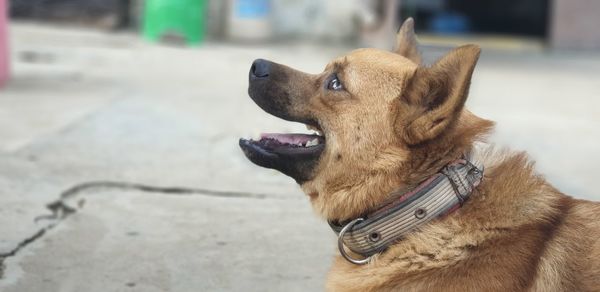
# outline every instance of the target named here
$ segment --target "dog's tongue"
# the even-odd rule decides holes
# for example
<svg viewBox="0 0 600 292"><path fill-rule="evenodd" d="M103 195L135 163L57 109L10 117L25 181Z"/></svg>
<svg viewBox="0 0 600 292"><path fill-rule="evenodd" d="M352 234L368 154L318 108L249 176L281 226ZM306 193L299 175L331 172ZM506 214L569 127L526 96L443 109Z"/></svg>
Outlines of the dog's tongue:
<svg viewBox="0 0 600 292"><path fill-rule="evenodd" d="M315 139L315 135L303 134L290 134L268 133L261 133L260 138L263 139L272 139L276 140L281 143L294 144L298 145L305 144L310 141L314 139Z"/></svg>

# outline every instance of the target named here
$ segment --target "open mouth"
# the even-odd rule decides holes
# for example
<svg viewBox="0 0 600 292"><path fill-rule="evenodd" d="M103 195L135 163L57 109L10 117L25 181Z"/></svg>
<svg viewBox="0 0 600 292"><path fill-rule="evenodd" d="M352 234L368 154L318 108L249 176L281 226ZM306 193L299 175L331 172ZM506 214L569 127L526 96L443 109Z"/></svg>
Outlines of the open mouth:
<svg viewBox="0 0 600 292"><path fill-rule="evenodd" d="M284 133L261 133L259 140L249 139L240 139L240 146L247 146L267 155L275 155L279 154L288 155L310 155L322 151L325 145L325 138L320 129L312 126L307 125L307 129L315 131L313 134L292 133L288 134Z"/></svg>
<svg viewBox="0 0 600 292"><path fill-rule="evenodd" d="M300 183L309 179L326 145L326 139L319 127L307 126L307 128L315 132L311 134L293 133L288 134L284 133L263 133L258 140L250 139L240 139L239 144L247 157L254 163L260 166L268 168L276 169L293 178Z"/></svg>

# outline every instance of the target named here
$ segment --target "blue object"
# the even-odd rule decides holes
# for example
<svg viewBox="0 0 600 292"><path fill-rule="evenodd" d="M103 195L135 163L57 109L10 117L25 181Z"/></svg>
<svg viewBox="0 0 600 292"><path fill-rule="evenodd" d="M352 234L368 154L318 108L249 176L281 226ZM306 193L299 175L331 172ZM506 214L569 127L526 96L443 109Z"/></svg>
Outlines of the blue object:
<svg viewBox="0 0 600 292"><path fill-rule="evenodd" d="M434 16L433 17L429 24L429 29L433 32L441 34L458 34L465 33L469 32L470 28L470 24L468 19L463 15L456 13L448 12L444 12L446 13L441 13Z"/></svg>
<svg viewBox="0 0 600 292"><path fill-rule="evenodd" d="M271 8L269 0L235 0L235 15L240 18L263 18L268 16Z"/></svg>

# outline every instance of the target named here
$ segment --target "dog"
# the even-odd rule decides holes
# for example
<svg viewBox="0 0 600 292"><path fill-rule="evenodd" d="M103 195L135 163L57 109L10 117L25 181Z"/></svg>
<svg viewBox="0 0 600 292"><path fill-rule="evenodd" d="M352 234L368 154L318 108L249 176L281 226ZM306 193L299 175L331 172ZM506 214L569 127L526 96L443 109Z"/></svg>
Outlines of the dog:
<svg viewBox="0 0 600 292"><path fill-rule="evenodd" d="M263 110L282 119L306 124L316 134L262 134L259 140L240 139L240 146L248 159L259 166L275 169L292 178L299 184L318 214L328 221L338 238L339 255L335 258L326 283L327 291L600 291L600 204L572 198L558 191L534 170L533 164L524 153L500 149L485 142L494 125L464 108L472 75L480 54L479 46L467 45L456 48L430 66L422 65L411 18L400 27L394 52L371 49L358 49L329 63L321 74L311 75L261 58L253 62L249 75L249 96Z"/></svg>

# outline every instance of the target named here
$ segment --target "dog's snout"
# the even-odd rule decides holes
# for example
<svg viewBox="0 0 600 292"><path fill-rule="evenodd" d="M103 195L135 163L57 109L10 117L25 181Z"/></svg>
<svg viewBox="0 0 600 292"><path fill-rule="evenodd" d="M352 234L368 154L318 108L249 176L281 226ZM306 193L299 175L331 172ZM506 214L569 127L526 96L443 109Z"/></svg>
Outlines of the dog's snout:
<svg viewBox="0 0 600 292"><path fill-rule="evenodd" d="M253 62L253 63L250 70L250 77L253 78L265 78L269 77L271 65L271 62L268 61L263 59L258 59Z"/></svg>

